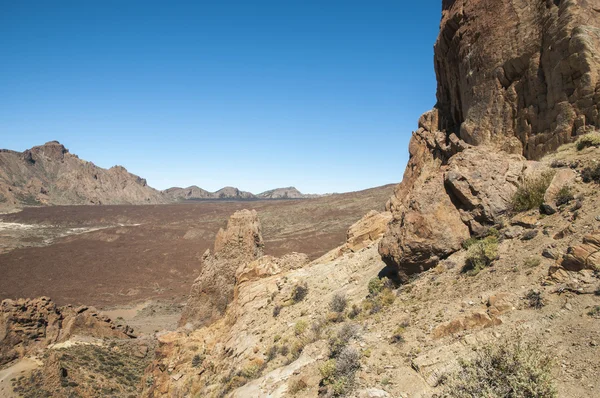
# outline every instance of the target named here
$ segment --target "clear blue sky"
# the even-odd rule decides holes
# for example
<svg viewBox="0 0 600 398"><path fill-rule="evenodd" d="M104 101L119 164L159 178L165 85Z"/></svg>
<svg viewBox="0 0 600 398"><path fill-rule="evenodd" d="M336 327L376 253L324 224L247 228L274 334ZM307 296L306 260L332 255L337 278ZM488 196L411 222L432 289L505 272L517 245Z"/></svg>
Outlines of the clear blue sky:
<svg viewBox="0 0 600 398"><path fill-rule="evenodd" d="M420 114L434 106L436 85L433 67L433 48L440 20L441 1L355 0L124 1L0 0L0 148L21 150L57 139L74 153L105 168L118 164L148 179L149 185L161 189L195 184L212 191L228 185L255 192L291 184L308 193L351 191L400 181L407 159L407 144Z"/></svg>

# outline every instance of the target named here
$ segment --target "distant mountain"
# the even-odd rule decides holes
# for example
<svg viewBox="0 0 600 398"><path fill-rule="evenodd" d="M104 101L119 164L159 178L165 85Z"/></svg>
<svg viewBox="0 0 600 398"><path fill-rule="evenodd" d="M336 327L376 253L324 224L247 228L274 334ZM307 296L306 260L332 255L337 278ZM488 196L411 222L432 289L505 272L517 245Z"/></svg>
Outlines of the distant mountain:
<svg viewBox="0 0 600 398"><path fill-rule="evenodd" d="M321 195L309 195L303 194L294 187L283 188L279 188L263 192L257 195L231 187L226 187L212 193L196 186L191 186L186 188L174 187L168 189L162 192L166 197L174 201L193 200L250 200L291 199L302 199L319 197Z"/></svg>
<svg viewBox="0 0 600 398"><path fill-rule="evenodd" d="M153 204L168 203L167 198L160 192L148 186L146 180L130 173L124 167L115 166L107 170L81 159L70 153L63 145L55 140L22 152L7 150L0 150L0 207L20 207L28 205L112 204Z"/></svg>
<svg viewBox="0 0 600 398"><path fill-rule="evenodd" d="M300 199L320 197L322 195L303 194L294 187L288 187L286 188L279 188L263 192L257 195L258 198L263 199Z"/></svg>

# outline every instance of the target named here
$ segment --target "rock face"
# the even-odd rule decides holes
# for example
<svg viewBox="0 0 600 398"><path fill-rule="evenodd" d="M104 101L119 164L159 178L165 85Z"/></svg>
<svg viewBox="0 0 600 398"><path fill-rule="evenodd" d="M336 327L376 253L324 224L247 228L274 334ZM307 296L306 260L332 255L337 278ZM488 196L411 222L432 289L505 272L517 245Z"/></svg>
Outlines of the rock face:
<svg viewBox="0 0 600 398"><path fill-rule="evenodd" d="M461 242L470 236L483 233L505 213L520 181L537 166L524 158L535 159L600 124L598 105L600 101L600 60L596 55L600 49L599 1L543 1L535 3L515 0L488 2L469 0L460 2L448 0L443 2L441 29L435 48L435 66L438 82L436 107L422 116L409 144L410 158L401 183L386 206L394 214L380 245L380 253L387 264L398 269L401 278L425 270L460 248Z"/></svg>
<svg viewBox="0 0 600 398"><path fill-rule="evenodd" d="M487 144L532 158L536 158L570 140L573 135L582 133L590 126L600 126L600 60L596 55L600 50L600 3L596 0L544 1L531 2L519 0L492 1L483 3L475 0L459 1L443 0L443 14L440 33L435 48L435 67L438 83L437 97L440 114L438 129L454 133L466 142L476 145Z"/></svg>
<svg viewBox="0 0 600 398"><path fill-rule="evenodd" d="M263 253L264 246L259 218L255 210L243 210L235 213L230 217L226 229L219 230L215 242L213 255L208 250L204 255L201 273L194 283L180 322L180 326L189 323L197 327L207 325L220 318L225 312L227 305L233 297L236 273L239 267L261 257Z"/></svg>
<svg viewBox="0 0 600 398"><path fill-rule="evenodd" d="M391 219L391 214L388 212L379 212L372 210L365 215L348 229L345 247L350 251L355 252L364 248L376 241L380 239L383 234L386 230L387 225Z"/></svg>
<svg viewBox="0 0 600 398"><path fill-rule="evenodd" d="M58 307L48 298L42 297L35 299L3 300L0 306L0 365L25 356L49 345L62 342L76 335L88 336L102 338L106 337L127 338L131 336L132 330L127 327L119 327L112 323L109 318L99 315L95 309L86 307L75 308L70 306Z"/></svg>
<svg viewBox="0 0 600 398"><path fill-rule="evenodd" d="M26 205L115 204L151 204L166 203L167 199L159 192L148 186L146 180L129 173L122 166L116 166L107 170L96 166L92 163L80 159L71 153L60 143L54 141L29 149L22 153L0 149L0 207L18 207Z"/></svg>

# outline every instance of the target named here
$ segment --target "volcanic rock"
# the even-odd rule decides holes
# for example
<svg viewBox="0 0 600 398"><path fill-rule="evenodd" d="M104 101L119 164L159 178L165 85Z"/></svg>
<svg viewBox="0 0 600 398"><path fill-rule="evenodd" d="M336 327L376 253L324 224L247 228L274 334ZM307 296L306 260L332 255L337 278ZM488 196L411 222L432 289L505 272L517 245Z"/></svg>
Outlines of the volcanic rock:
<svg viewBox="0 0 600 398"><path fill-rule="evenodd" d="M228 304L233 298L236 275L238 268L259 258L263 255L263 241L260 222L255 210L242 210L234 213L229 219L226 230L220 229L215 240L214 254L206 253L203 260L201 273L193 284L189 298L179 323L183 325L189 323L197 327L212 323L223 315Z"/></svg>

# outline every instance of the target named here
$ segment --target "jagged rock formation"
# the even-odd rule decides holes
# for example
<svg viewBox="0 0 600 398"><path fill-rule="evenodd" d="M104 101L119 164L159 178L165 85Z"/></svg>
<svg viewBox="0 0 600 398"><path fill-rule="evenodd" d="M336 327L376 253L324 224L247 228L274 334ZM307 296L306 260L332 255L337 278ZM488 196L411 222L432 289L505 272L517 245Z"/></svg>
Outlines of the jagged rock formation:
<svg viewBox="0 0 600 398"><path fill-rule="evenodd" d="M535 3L509 0L482 4L476 1L444 1L441 29L435 48L435 67L438 79L437 104L435 109L423 115L409 145L410 157L403 180L386 206L394 215L379 249L386 263L398 269L401 278L430 268L460 248L461 242L470 236L482 234L488 226L495 224L508 208L509 202L521 179L539 167L522 157L537 158L600 124L598 105L600 101L600 61L596 54L600 48L600 23L594 2L588 1L539 2Z"/></svg>
<svg viewBox="0 0 600 398"><path fill-rule="evenodd" d="M492 1L488 2L444 0L440 33L435 48L435 66L438 82L437 98L440 117L436 130L445 130L474 145L489 144L535 159L569 141L572 136L583 133L590 126L600 127L600 59L597 55L600 50L600 4L597 0L543 1L531 2L519 0Z"/></svg>
<svg viewBox="0 0 600 398"><path fill-rule="evenodd" d="M43 297L35 299L3 300L0 306L0 365L36 352L52 344L63 342L76 335L80 335L101 338L107 337L122 338L132 337L133 330L126 326L122 327L116 325L108 318L99 314L94 308L82 306L77 308L70 306L58 307L50 298Z"/></svg>
<svg viewBox="0 0 600 398"><path fill-rule="evenodd" d="M96 166L92 163L79 159L58 142L53 141L40 146L34 147L21 153L7 150L0 150L0 207L20 207L26 205L112 204L155 204L168 202L161 193L148 186L146 180L130 173L119 165L107 170Z"/></svg>
<svg viewBox="0 0 600 398"><path fill-rule="evenodd" d="M267 200L274 199L303 199L319 197L320 195L303 194L294 187L283 188L279 188L263 192L256 195L250 192L242 191L233 187L225 187L215 192L210 192L196 186L192 186L185 188L173 187L162 192L172 200L180 201L185 200L252 200L263 199Z"/></svg>
<svg viewBox="0 0 600 398"><path fill-rule="evenodd" d="M220 229L215 240L214 251L212 255L208 249L203 257L201 273L193 284L188 301L180 321L180 326L189 323L195 326L207 325L220 318L224 313L233 296L237 268L263 256L263 241L260 222L256 211L243 210L235 213L231 216L225 230Z"/></svg>

